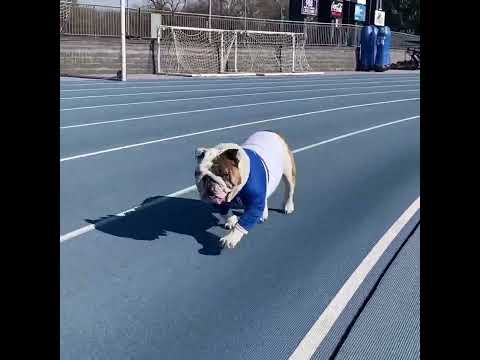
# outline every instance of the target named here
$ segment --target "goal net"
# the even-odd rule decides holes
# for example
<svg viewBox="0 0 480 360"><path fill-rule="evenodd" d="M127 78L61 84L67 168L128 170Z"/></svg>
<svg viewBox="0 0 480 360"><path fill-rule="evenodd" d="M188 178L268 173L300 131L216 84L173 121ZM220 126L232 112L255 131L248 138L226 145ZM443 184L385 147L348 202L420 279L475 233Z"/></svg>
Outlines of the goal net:
<svg viewBox="0 0 480 360"><path fill-rule="evenodd" d="M61 34L64 29L65 25L69 19L70 17L72 5L72 0L60 0L60 32Z"/></svg>
<svg viewBox="0 0 480 360"><path fill-rule="evenodd" d="M276 72L288 73L295 72L306 72L310 70L305 54L305 34L299 33L209 29L166 26L160 26L157 33L157 73L183 73L196 74L201 73L210 74L214 73L253 72L269 73Z"/></svg>

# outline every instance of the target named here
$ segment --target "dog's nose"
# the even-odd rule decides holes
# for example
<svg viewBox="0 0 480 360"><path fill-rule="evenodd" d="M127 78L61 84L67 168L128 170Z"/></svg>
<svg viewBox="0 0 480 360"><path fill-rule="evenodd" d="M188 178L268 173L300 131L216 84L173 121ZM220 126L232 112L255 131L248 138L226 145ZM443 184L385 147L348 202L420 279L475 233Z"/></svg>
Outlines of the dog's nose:
<svg viewBox="0 0 480 360"><path fill-rule="evenodd" d="M200 176L201 172L199 170L195 170L194 176L196 177Z"/></svg>
<svg viewBox="0 0 480 360"><path fill-rule="evenodd" d="M214 197L216 194L215 188L211 187L207 187L207 192L206 190L207 196L212 197Z"/></svg>

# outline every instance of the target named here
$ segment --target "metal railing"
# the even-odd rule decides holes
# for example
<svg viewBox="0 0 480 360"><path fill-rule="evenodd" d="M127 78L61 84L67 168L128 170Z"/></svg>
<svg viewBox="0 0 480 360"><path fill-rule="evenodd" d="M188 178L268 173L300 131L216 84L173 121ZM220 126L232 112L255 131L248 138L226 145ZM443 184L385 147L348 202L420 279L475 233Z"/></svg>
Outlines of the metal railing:
<svg viewBox="0 0 480 360"><path fill-rule="evenodd" d="M288 21L212 15L211 20L211 28L229 30L245 30L276 31L298 33L306 33L307 37L306 46L328 46L351 47L359 45L360 39L361 26L343 24L337 25L327 23ZM82 4L72 6L69 18L65 20L61 30L62 35L106 36L120 37L120 7ZM207 14L175 13L138 8L139 9L126 8L126 32L128 37L151 38L151 12L162 13L162 25L175 26L205 28L209 27L209 19ZM408 40L420 40L420 36L392 31L392 48L406 48L410 46Z"/></svg>

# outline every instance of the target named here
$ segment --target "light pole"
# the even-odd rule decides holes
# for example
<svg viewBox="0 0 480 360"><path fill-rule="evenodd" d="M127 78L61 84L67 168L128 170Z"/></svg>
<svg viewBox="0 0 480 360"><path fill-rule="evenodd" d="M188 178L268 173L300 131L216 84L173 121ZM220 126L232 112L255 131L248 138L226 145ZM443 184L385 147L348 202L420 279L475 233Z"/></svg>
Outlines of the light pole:
<svg viewBox="0 0 480 360"><path fill-rule="evenodd" d="M209 17L208 21L209 25L209 29L213 28L211 26L211 18L212 12L211 14L212 8L212 0L209 0ZM211 43L211 31L209 31L209 43Z"/></svg>
<svg viewBox="0 0 480 360"><path fill-rule="evenodd" d="M282 19L283 21L283 6L280 2L280 0L274 0L280 8L281 21Z"/></svg>
<svg viewBox="0 0 480 360"><path fill-rule="evenodd" d="M283 33L284 27L284 25L283 20L284 20L283 13L283 9L284 11L282 4L281 5L280 0L274 0L280 8L281 23L281 29L280 29Z"/></svg>
<svg viewBox="0 0 480 360"><path fill-rule="evenodd" d="M373 25L372 21L371 17L372 19L371 9L373 1L374 0L369 0L369 8L368 13L369 19L368 23L369 21L369 25Z"/></svg>
<svg viewBox="0 0 480 360"><path fill-rule="evenodd" d="M208 19L209 25L209 29L211 29L211 23L212 7L212 0L209 0L209 21Z"/></svg>
<svg viewBox="0 0 480 360"><path fill-rule="evenodd" d="M375 11L378 10L382 11L383 9L382 10L383 5L383 1L381 0L376 0L375 9L374 9ZM371 15L371 7L373 0L371 0L370 3L370 14L368 15ZM373 24L371 22L371 26L372 25L374 25L375 19L375 13L373 17L374 19L374 20Z"/></svg>
<svg viewBox="0 0 480 360"><path fill-rule="evenodd" d="M375 20L372 22L371 18L372 16L372 5L374 0L369 0L369 21L370 25L374 25ZM374 10L383 10L383 1L381 0L375 0L375 6ZM374 13L373 15L373 19L375 19L375 15Z"/></svg>
<svg viewBox="0 0 480 360"><path fill-rule="evenodd" d="M246 17L247 1L245 0L244 1L244 28L245 32L247 29L247 25L246 27L247 22Z"/></svg>
<svg viewBox="0 0 480 360"><path fill-rule="evenodd" d="M125 36L126 38L125 29L125 0L121 0L120 2L121 8L121 60L121 79L122 81L126 81L126 41Z"/></svg>

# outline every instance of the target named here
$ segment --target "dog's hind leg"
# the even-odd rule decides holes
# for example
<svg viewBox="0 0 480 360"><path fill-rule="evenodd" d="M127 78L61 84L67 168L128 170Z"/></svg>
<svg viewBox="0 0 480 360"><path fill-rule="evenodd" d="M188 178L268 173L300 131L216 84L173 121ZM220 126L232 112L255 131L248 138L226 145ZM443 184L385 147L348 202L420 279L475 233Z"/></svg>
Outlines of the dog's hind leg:
<svg viewBox="0 0 480 360"><path fill-rule="evenodd" d="M295 186L295 178L292 173L287 173L283 175L283 181L285 185L284 206L284 210L286 214L290 214L293 213L294 209L294 203L293 198Z"/></svg>
<svg viewBox="0 0 480 360"><path fill-rule="evenodd" d="M286 214L291 214L294 210L294 204L293 197L295 189L296 179L296 167L293 154L284 140L287 150L288 156L285 156L285 161L283 174L282 179L285 185L284 210Z"/></svg>

